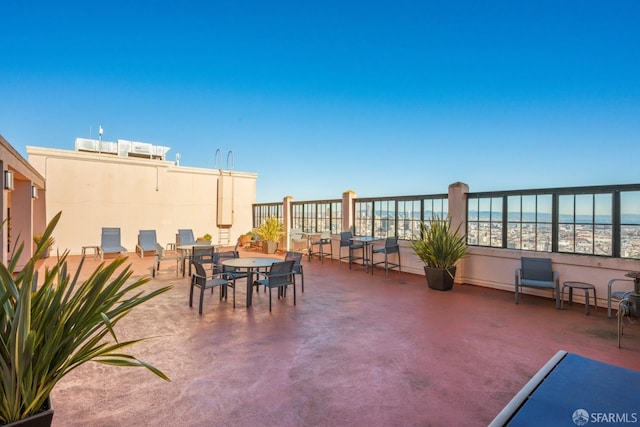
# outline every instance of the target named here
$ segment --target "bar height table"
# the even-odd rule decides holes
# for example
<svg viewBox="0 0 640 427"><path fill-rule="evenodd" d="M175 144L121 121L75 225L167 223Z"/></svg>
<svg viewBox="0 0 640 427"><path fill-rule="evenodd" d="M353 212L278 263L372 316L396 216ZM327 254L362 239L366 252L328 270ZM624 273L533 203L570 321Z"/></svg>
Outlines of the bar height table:
<svg viewBox="0 0 640 427"><path fill-rule="evenodd" d="M372 256L371 249L372 251L372 243L378 241L385 239L381 237L363 236L354 236L349 239L353 242L359 242L363 244L363 265L366 273L368 270Z"/></svg>

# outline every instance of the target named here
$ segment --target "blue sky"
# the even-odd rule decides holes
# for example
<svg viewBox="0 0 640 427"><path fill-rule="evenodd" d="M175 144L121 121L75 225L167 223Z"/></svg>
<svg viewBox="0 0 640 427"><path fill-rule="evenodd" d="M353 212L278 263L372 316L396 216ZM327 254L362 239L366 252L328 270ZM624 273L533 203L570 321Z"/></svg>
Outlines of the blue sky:
<svg viewBox="0 0 640 427"><path fill-rule="evenodd" d="M276 202L290 194L296 201L336 198L349 189L364 197L444 193L452 182L465 181L473 191L639 183L640 143L640 1L460 1L442 2L397 0L393 2L359 1L121 1L97 2L4 0L0 5L3 25L0 40L0 133L25 157L27 146L73 149L75 137L97 137L98 124L104 127L103 140L127 139L171 147L168 160L181 153L181 165L212 168L216 149L233 153L234 170L258 173L258 202Z"/></svg>

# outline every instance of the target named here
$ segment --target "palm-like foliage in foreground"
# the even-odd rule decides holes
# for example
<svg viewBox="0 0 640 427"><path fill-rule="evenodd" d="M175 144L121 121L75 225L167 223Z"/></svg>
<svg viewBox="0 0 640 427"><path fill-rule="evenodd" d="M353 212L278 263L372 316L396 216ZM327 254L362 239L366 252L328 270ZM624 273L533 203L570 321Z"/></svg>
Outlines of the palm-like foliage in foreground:
<svg viewBox="0 0 640 427"><path fill-rule="evenodd" d="M9 265L0 264L0 406L0 423L7 423L25 418L38 412L58 381L75 368L89 361L118 366L144 367L165 380L169 380L165 374L148 363L121 351L145 338L119 342L113 327L135 307L168 290L170 286L146 293L140 288L149 281L148 277L130 281L132 273L130 264L117 273L127 258L119 258L107 265L101 263L90 277L80 284L78 278L85 258L72 278L67 270L67 250L51 269L46 269L42 285L33 293L31 287L36 262L52 242L51 235L61 216L59 212L51 221L43 235L42 243L20 273L15 274L16 263L24 246L18 248Z"/></svg>

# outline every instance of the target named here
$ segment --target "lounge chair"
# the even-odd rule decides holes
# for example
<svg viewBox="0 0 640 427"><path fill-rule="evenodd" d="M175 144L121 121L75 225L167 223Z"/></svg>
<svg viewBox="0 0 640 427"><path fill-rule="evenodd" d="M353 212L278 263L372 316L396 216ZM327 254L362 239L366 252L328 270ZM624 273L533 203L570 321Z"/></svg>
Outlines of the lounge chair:
<svg viewBox="0 0 640 427"><path fill-rule="evenodd" d="M125 254L129 251L121 245L121 232L119 227L102 227L101 241L100 252L101 260L104 260L104 254Z"/></svg>
<svg viewBox="0 0 640 427"><path fill-rule="evenodd" d="M177 241L176 240L177 245L195 245L196 241L194 234L192 229L179 229L176 237Z"/></svg>
<svg viewBox="0 0 640 427"><path fill-rule="evenodd" d="M157 243L156 232L155 230L140 230L138 236L138 242L136 246L136 253L138 253L141 258L144 258L145 252L150 253L154 256L156 252L163 250L163 247Z"/></svg>

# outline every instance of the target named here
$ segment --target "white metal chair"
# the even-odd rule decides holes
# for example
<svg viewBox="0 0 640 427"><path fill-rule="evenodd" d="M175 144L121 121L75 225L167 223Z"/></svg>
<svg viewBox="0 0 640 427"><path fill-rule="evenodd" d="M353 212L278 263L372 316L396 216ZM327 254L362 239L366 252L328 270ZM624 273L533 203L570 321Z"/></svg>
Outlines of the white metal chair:
<svg viewBox="0 0 640 427"><path fill-rule="evenodd" d="M308 249L307 245L308 241L304 236L302 230L298 229L291 229L289 235L290 233L290 247L292 251L299 251L306 252Z"/></svg>
<svg viewBox="0 0 640 427"><path fill-rule="evenodd" d="M313 256L317 256L321 261L322 264L325 256L329 256L330 259L333 260L332 243L331 236L330 232L326 231L321 233L321 234L317 240L312 240L310 244L310 249L308 255L309 262ZM317 251L313 249L317 247ZM325 250L326 247L329 250Z"/></svg>

